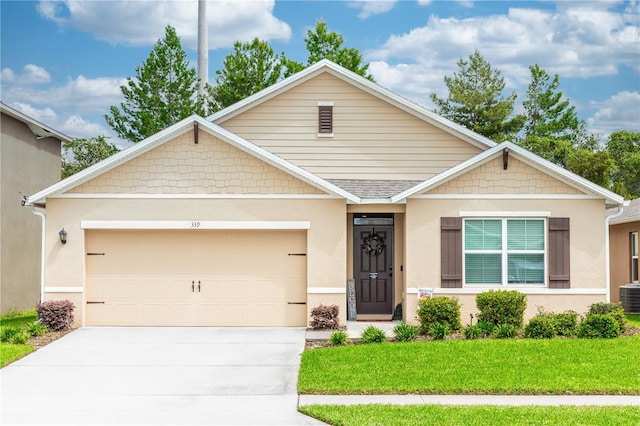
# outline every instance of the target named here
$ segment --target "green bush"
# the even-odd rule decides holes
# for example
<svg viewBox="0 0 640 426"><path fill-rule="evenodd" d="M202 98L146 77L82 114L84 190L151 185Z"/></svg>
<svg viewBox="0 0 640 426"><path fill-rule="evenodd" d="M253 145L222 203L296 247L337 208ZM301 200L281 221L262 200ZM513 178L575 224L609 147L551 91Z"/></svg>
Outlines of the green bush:
<svg viewBox="0 0 640 426"><path fill-rule="evenodd" d="M526 338L541 339L550 339L556 337L556 330L554 325L554 321L551 316L547 315L539 315L534 317L533 317L525 327L524 332Z"/></svg>
<svg viewBox="0 0 640 426"><path fill-rule="evenodd" d="M494 331L496 327L496 325L486 321L478 321L477 326L480 332L480 336L483 337L488 337L494 334Z"/></svg>
<svg viewBox="0 0 640 426"><path fill-rule="evenodd" d="M21 345L26 344L29 339L31 336L24 330L20 330L18 333L12 336L8 343L19 345Z"/></svg>
<svg viewBox="0 0 640 426"><path fill-rule="evenodd" d="M430 329L428 334L434 337L434 339L439 340L444 340L449 334L450 333L450 329L448 325L444 323L436 323L431 325Z"/></svg>
<svg viewBox="0 0 640 426"><path fill-rule="evenodd" d="M511 324L501 324L496 326L493 333L496 338L512 338L516 336L518 332L517 328Z"/></svg>
<svg viewBox="0 0 640 426"><path fill-rule="evenodd" d="M338 330L333 332L330 336L328 340L330 344L337 346L345 345L347 341L348 337L347 333L346 332L341 330Z"/></svg>
<svg viewBox="0 0 640 426"><path fill-rule="evenodd" d="M578 322L578 313L571 310L569 310L562 313L552 314L551 316L556 335L565 336L575 336L577 332Z"/></svg>
<svg viewBox="0 0 640 426"><path fill-rule="evenodd" d="M26 329L27 333L31 336L38 336L46 333L49 331L47 327L47 326L36 321L29 325Z"/></svg>
<svg viewBox="0 0 640 426"><path fill-rule="evenodd" d="M420 331L425 334L429 334L432 326L436 324L443 324L447 326L449 331L457 331L461 329L460 306L457 298L441 296L425 299L421 299L418 304L418 317L420 324Z"/></svg>
<svg viewBox="0 0 640 426"><path fill-rule="evenodd" d="M624 332L626 328L627 322L623 307L620 303L609 303L599 302L589 306L589 310L586 315L587 317L593 314L597 314L608 315L615 319L619 326L620 332Z"/></svg>
<svg viewBox="0 0 640 426"><path fill-rule="evenodd" d="M619 325L615 318L607 314L589 314L581 323L578 330L578 337L585 338L615 338L620 336L621 332Z"/></svg>
<svg viewBox="0 0 640 426"><path fill-rule="evenodd" d="M419 327L403 322L401 322L395 326L393 330L395 335L398 340L403 342L414 341L417 337L419 333Z"/></svg>
<svg viewBox="0 0 640 426"><path fill-rule="evenodd" d="M508 324L518 329L522 327L524 319L524 313L527 303L525 295L515 290L489 290L489 291L481 293L476 296L476 304L480 312L478 316L479 321L485 321L497 326L503 324Z"/></svg>
<svg viewBox="0 0 640 426"><path fill-rule="evenodd" d="M6 343L11 343L13 338L17 335L21 333L21 331L18 327L10 326L5 326L0 329L0 341Z"/></svg>
<svg viewBox="0 0 640 426"><path fill-rule="evenodd" d="M365 343L381 343L386 341L386 336L384 331L376 327L372 326L368 326L362 333L361 340Z"/></svg>
<svg viewBox="0 0 640 426"><path fill-rule="evenodd" d="M477 325L468 325L468 326L464 328L464 335L466 339L477 339L481 337L482 335L482 331L480 327L476 324Z"/></svg>

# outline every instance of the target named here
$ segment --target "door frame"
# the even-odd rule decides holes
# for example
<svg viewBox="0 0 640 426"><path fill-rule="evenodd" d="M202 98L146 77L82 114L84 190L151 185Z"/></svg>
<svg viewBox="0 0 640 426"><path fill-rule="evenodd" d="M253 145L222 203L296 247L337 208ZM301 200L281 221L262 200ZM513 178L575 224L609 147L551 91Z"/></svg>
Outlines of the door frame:
<svg viewBox="0 0 640 426"><path fill-rule="evenodd" d="M392 268L389 278L390 284L389 294L390 299L388 312L387 312L378 315L392 315L394 311L395 301L395 231L395 213L353 213L351 221L352 230L351 234L352 238L352 262L353 279L357 282L358 259L361 248L358 232L359 227L364 226L387 226L391 227L391 241L386 241L386 248L391 251L389 261ZM376 315L374 314L369 314L356 311L356 315ZM356 284L356 300L358 297Z"/></svg>

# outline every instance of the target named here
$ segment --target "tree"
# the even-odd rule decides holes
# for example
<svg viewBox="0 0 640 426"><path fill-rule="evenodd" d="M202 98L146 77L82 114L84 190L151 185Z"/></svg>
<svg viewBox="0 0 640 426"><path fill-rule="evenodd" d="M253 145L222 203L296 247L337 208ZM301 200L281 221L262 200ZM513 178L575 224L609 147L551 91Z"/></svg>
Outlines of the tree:
<svg viewBox="0 0 640 426"><path fill-rule="evenodd" d="M619 131L611 134L609 137L606 149L609 154L617 166L617 170L614 174L613 178L614 182L614 190L621 195L631 199L640 197L640 133L627 131Z"/></svg>
<svg viewBox="0 0 640 426"><path fill-rule="evenodd" d="M515 101L517 97L515 92L506 97L502 95L505 83L500 71L493 69L477 50L470 56L468 61L461 59L458 62L459 71L452 76L445 76L444 80L449 92L447 99L439 98L435 93L431 93L431 99L437 107L435 112L490 139L500 142L514 138L523 126L525 117L521 115L513 115Z"/></svg>
<svg viewBox="0 0 640 426"><path fill-rule="evenodd" d="M138 142L193 114L203 114L203 100L197 97L198 80L195 68L189 65L186 54L173 27L167 25L164 39L158 40L148 57L141 66L136 67L136 78L129 77L126 85L120 87L126 101L119 107L110 106L110 115L105 115L106 121L121 138L134 142Z"/></svg>
<svg viewBox="0 0 640 426"><path fill-rule="evenodd" d="M308 30L305 40L308 56L306 65L292 60L286 60L286 68L285 76L291 75L325 58L351 71L372 81L374 81L373 77L368 73L369 64L362 64L363 59L361 54L358 49L354 48L343 47L344 38L341 34L334 32L329 32L325 21L320 21L316 23L315 30Z"/></svg>
<svg viewBox="0 0 640 426"><path fill-rule="evenodd" d="M225 57L222 70L217 70L216 86L209 88L210 104L210 111L216 111L231 105L249 96L274 84L282 78L284 69L284 54L276 55L267 42L256 39L248 43L234 42L234 51Z"/></svg>
<svg viewBox="0 0 640 426"><path fill-rule="evenodd" d="M64 179L84 169L105 159L118 152L119 150L115 145L107 142L104 136L99 136L91 138L77 138L63 144L61 177Z"/></svg>

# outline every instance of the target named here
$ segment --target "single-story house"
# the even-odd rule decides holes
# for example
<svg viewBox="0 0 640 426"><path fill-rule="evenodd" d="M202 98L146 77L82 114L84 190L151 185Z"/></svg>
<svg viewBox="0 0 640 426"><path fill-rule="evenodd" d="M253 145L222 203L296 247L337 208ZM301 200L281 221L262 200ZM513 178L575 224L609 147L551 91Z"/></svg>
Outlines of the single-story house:
<svg viewBox="0 0 640 426"><path fill-rule="evenodd" d="M418 297L424 293L459 297L463 319L476 312L475 295L489 289L516 289L528 295L530 317L542 305L548 310L586 310L589 304L608 299L605 209L621 205L624 199L511 143L497 144L329 61L324 60L206 119L193 116L59 183L27 197L28 204L46 210L46 276L43 285L47 299L70 299L77 305L80 324L107 325L307 326L311 309L321 304L339 304L342 324L350 316L359 319L390 319L397 305L401 305L404 319L414 323ZM57 238L62 228L68 233L66 245Z"/></svg>
<svg viewBox="0 0 640 426"><path fill-rule="evenodd" d="M72 140L68 136L5 104L0 102L0 286L0 312L4 313L34 308L41 297L41 257L43 233L43 220L35 215L27 214L20 204L21 200L20 193L30 194L61 180L61 144Z"/></svg>
<svg viewBox="0 0 640 426"><path fill-rule="evenodd" d="M609 225L610 265L611 302L620 302L620 286L639 282L638 256L639 252L640 217L640 199L630 200L625 208L613 208L607 210L607 216Z"/></svg>

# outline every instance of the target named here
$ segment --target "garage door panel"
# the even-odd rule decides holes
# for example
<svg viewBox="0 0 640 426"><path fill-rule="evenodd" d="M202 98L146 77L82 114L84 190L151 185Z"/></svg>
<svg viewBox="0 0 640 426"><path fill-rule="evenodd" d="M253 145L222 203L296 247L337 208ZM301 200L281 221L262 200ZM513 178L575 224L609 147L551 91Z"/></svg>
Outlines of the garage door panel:
<svg viewBox="0 0 640 426"><path fill-rule="evenodd" d="M87 256L87 301L101 301L105 304L87 304L87 325L157 325L306 326L306 309L304 305L290 305L289 302L306 302L306 231L222 231L200 230L178 231L128 231L96 230L87 232L86 240L87 252L105 253L97 256Z"/></svg>

